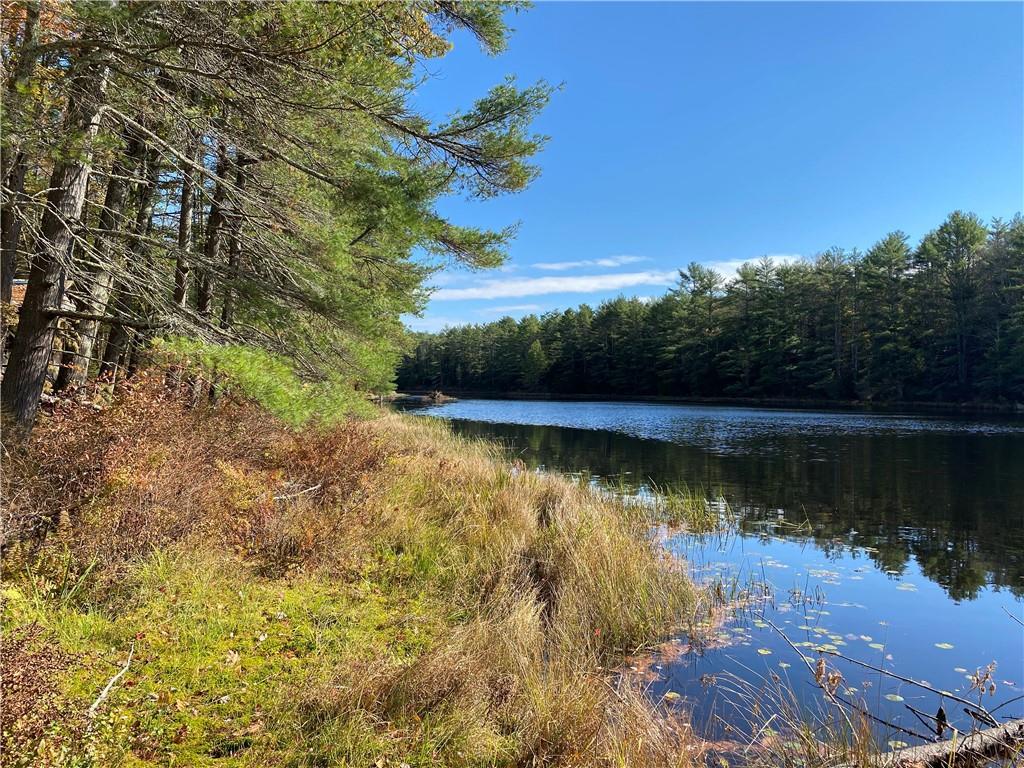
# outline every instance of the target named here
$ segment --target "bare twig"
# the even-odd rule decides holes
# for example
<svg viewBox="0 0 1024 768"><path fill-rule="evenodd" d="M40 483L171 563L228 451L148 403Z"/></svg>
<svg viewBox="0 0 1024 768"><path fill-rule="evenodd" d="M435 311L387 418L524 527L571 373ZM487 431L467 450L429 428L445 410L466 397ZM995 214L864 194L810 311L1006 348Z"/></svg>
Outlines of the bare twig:
<svg viewBox="0 0 1024 768"><path fill-rule="evenodd" d="M801 659L813 677L815 677L815 672L810 663L803 653L799 650L782 630L763 614L760 618L775 630ZM856 732L853 724L837 696L824 685L819 685L826 695L838 709L842 714L852 734Z"/></svg>
<svg viewBox="0 0 1024 768"><path fill-rule="evenodd" d="M998 726L998 722L994 718L986 714L975 712L967 707L963 707L963 711L976 721L985 725L993 727Z"/></svg>
<svg viewBox="0 0 1024 768"><path fill-rule="evenodd" d="M891 729L924 741L936 741L937 737L930 735L925 735L881 718L873 714L864 707L857 704L836 694L833 696L839 701L862 715L879 724Z"/></svg>
<svg viewBox="0 0 1024 768"><path fill-rule="evenodd" d="M322 482L315 485L295 493L275 496L272 498L276 501L284 500L294 498L314 491L318 489L322 486Z"/></svg>
<svg viewBox="0 0 1024 768"><path fill-rule="evenodd" d="M1014 621L1018 624L1024 627L1024 622L1021 618L1016 616L1011 613L1003 605L1003 611Z"/></svg>
<svg viewBox="0 0 1024 768"><path fill-rule="evenodd" d="M822 652L832 655L859 666L878 672L887 676L918 687L928 691L938 696L947 698L969 706L991 718L991 714L981 705L956 695L948 691L939 690L923 682L902 676L896 673L877 666L845 655L837 651L828 650Z"/></svg>
<svg viewBox="0 0 1024 768"><path fill-rule="evenodd" d="M109 680L104 688L96 699L86 712L90 718L95 717L99 707L108 696L113 688L119 680L128 670L133 658L135 645L134 641L132 641L128 657L123 667Z"/></svg>

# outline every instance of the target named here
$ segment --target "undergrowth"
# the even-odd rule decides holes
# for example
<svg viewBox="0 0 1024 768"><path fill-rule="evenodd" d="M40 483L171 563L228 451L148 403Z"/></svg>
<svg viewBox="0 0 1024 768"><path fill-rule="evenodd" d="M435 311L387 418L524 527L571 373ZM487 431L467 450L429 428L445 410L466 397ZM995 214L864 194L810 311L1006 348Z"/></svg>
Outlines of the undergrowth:
<svg viewBox="0 0 1024 768"><path fill-rule="evenodd" d="M661 639L702 610L684 571L651 540L649 512L597 494L566 479L522 471L501 461L496 449L456 438L442 425L395 415L296 429L252 404L230 400L194 408L163 390L161 372L152 372L105 411L70 405L45 418L25 445L7 446L3 459L3 765L474 766L673 766L694 763L700 748L682 724L667 716L616 671L624 656Z"/></svg>

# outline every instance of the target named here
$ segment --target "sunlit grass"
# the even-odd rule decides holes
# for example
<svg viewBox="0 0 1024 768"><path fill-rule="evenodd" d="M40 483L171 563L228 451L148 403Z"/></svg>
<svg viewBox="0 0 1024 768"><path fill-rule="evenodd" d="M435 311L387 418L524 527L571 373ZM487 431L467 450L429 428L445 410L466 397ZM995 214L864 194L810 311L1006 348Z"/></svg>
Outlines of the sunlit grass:
<svg viewBox="0 0 1024 768"><path fill-rule="evenodd" d="M59 680L65 711L83 713L131 654L131 664L92 718L67 718L33 743L57 765L471 765L662 766L689 765L696 753L692 738L614 672L626 654L653 646L705 609L681 565L652 538L651 510L565 478L531 472L503 461L498 447L457 438L442 424L390 414L337 436L325 432L295 437L256 411L232 411L230 430L216 423L141 422L109 452L100 445L87 452L97 462L92 501L36 546L19 548L5 564L4 630L39 622L55 645L73 655L75 668ZM12 765L29 764L32 756L18 755ZM322 483L315 493L292 494ZM187 498L187 514L175 510Z"/></svg>

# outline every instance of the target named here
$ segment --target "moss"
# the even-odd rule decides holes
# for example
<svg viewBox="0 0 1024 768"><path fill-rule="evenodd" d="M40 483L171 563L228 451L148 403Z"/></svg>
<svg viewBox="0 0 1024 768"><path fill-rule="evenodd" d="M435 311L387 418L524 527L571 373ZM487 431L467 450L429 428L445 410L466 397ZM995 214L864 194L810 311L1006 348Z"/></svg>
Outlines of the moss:
<svg viewBox="0 0 1024 768"><path fill-rule="evenodd" d="M564 480L515 471L499 461L493 448L460 440L436 425L390 415L337 436L268 426L265 414L253 409L233 411L230 422L202 424L205 454L192 457L194 428L169 422L140 426L101 458L87 514L25 557L25 567L5 575L4 629L38 622L76 662L63 680L68 709L83 713L132 653L131 663L87 726L78 747L50 762L67 765L290 765L297 766L670 765L687 764L693 756L680 733L643 698L618 687L608 670L625 653L660 639L695 610L691 586L648 537L650 522L629 508ZM284 567L267 568L267 545L253 544L256 538L290 543ZM135 540L153 518L166 532L144 549ZM277 489L315 486L342 489L294 496ZM136 529L104 523L105 517L135 520ZM185 513L175 498L196 499ZM189 526L175 526L175 515L188 517Z"/></svg>

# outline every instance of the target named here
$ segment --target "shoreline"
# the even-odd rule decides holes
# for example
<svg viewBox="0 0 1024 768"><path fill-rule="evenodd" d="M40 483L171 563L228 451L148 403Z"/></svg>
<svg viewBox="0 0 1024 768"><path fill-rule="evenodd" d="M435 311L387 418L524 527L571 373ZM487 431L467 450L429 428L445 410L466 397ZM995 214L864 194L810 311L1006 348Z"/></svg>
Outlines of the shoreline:
<svg viewBox="0 0 1024 768"><path fill-rule="evenodd" d="M3 573L5 660L27 694L3 693L13 711L38 713L0 748L0 758L34 759L59 748L75 758L98 754L97 764L204 764L225 756L240 764L438 766L545 764L663 768L702 747L637 687L620 683L613 670L639 648L653 647L698 616L702 603L694 583L645 534L649 520L634 509L560 476L519 472L496 448L460 438L442 424L397 414L293 428L254 403L226 399L217 408L193 408L185 397L168 397L158 370L102 411L78 405L38 426L5 476L5 488L24 487L12 515ZM81 479L80 502L52 520L54 473L71 468Z"/></svg>
<svg viewBox="0 0 1024 768"><path fill-rule="evenodd" d="M824 410L868 413L909 414L933 413L943 414L1024 416L1024 403L966 403L907 401L883 403L821 399L733 397L685 397L650 395L571 394L540 392L505 392L446 389L440 403L460 399L589 402L635 402L639 403L746 407L785 410ZM397 392L389 399L393 402L435 404L428 396L437 390L408 389Z"/></svg>

